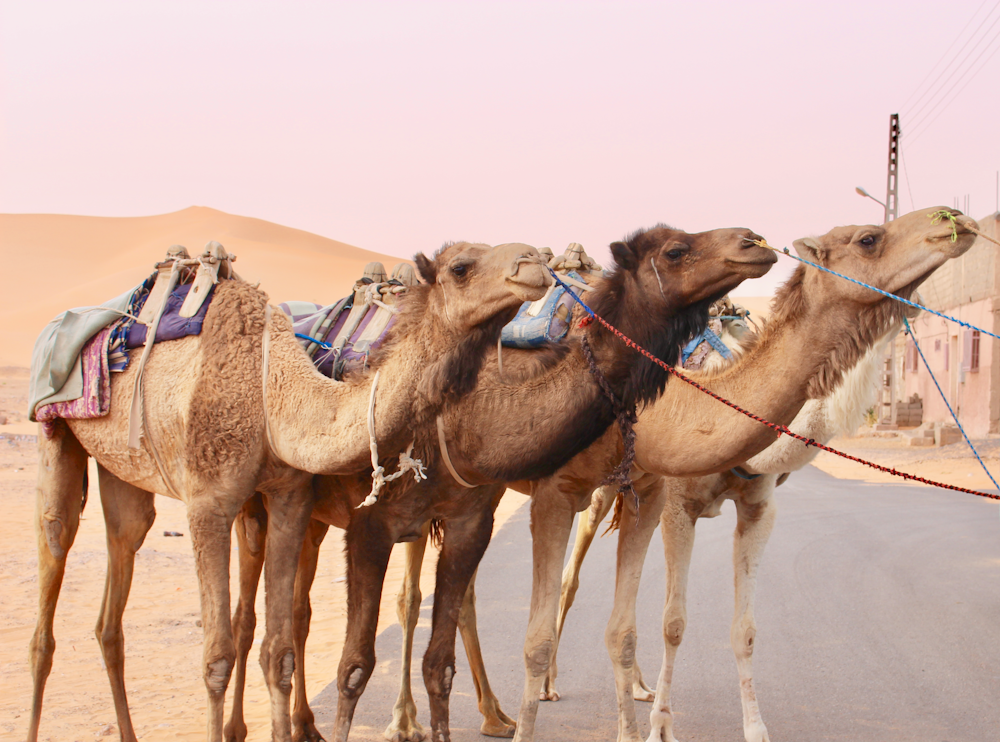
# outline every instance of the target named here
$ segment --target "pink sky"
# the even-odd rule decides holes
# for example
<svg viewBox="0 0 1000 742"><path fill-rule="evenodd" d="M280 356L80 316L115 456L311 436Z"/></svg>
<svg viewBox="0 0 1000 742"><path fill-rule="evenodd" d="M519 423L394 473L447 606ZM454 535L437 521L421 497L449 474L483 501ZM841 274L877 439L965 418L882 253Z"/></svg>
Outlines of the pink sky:
<svg viewBox="0 0 1000 742"><path fill-rule="evenodd" d="M0 212L43 212L122 216L147 215L203 205L298 227L369 249L402 256L433 250L445 240L520 241L557 248L576 240L605 260L607 244L634 229L662 221L693 231L723 226L751 226L776 245L844 223L881 222L881 207L854 194L856 184L884 199L889 113L901 112L911 194L902 181L901 210L943 204L970 193L973 217L994 211L1000 155L1000 54L993 56L959 100L934 109L935 120L908 102L971 17L970 39L994 6L995 0L928 2L702 2L698 3L538 2L251 3L4 2L0 7ZM768 278L745 284L743 294L766 294L786 271L775 270ZM908 143L908 123L922 118L925 131Z"/></svg>

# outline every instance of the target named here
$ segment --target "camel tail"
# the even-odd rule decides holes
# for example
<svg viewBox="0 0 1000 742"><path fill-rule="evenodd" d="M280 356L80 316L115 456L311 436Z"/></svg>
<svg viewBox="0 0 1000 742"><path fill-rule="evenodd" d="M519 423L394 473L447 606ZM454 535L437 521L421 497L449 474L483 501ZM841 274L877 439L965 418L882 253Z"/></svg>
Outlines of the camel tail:
<svg viewBox="0 0 1000 742"><path fill-rule="evenodd" d="M86 506L88 500L89 484L89 467L85 467L84 472L82 486L83 491L82 496L81 514L82 514Z"/></svg>
<svg viewBox="0 0 1000 742"><path fill-rule="evenodd" d="M431 543L438 549L442 548L444 533L444 523L442 519L431 519L429 534Z"/></svg>
<svg viewBox="0 0 1000 742"><path fill-rule="evenodd" d="M620 526L623 509L624 496L623 492L619 491L616 496L613 515L610 523L607 529L602 533L602 537L617 530Z"/></svg>

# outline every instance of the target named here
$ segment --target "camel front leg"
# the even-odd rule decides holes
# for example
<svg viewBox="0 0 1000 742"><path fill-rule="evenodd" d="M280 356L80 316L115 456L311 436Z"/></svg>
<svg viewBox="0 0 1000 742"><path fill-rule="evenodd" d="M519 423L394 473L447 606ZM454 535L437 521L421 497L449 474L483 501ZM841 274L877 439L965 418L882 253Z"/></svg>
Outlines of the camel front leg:
<svg viewBox="0 0 1000 742"><path fill-rule="evenodd" d="M39 612L35 630L29 646L29 652L33 686L33 697L27 742L37 742L45 684L51 670L56 643L53 630L54 615L64 574L67 554L74 542L87 492L87 453L60 419L55 424L54 437L50 439L39 433L39 456L36 492L35 526L37 540L39 579Z"/></svg>
<svg viewBox="0 0 1000 742"><path fill-rule="evenodd" d="M419 580L428 539L430 522L424 524L420 538L404 545L404 576L397 599L397 615L402 631L402 656L399 694L393 710L393 719L384 732L385 738L391 742L422 742L425 738L425 730L417 720L417 712L411 686L411 671L414 634L419 618L420 603L422 599Z"/></svg>
<svg viewBox="0 0 1000 742"><path fill-rule="evenodd" d="M348 610L346 638L338 671L338 702L334 726L334 742L346 742L358 700L363 693L375 665L375 643L380 599L390 554L395 538L375 511L377 506L354 512L345 535L348 575Z"/></svg>
<svg viewBox="0 0 1000 742"><path fill-rule="evenodd" d="M310 592L318 566L319 550L329 529L329 525L313 519L309 521L299 561L294 588L293 637L296 661L293 687L295 696L294 710L292 716L292 737L294 742L322 742L323 738L316 727L314 715L308 703L305 675L305 648L310 628L311 612Z"/></svg>
<svg viewBox="0 0 1000 742"><path fill-rule="evenodd" d="M192 498L188 505L188 519L199 584L204 641L203 646L203 675L208 696L207 711L207 741L222 742L225 694L234 667L236 654L230 617L229 568L232 524L243 503L234 498L217 498L203 492Z"/></svg>
<svg viewBox="0 0 1000 742"><path fill-rule="evenodd" d="M673 716L670 697L672 678L677 650L682 640L687 621L686 604L686 593L691 554L694 542L694 524L698 514L689 513L682 498L671 496L669 490L661 518L661 531L665 555L666 595L663 616L664 654L657 685L653 708L650 715L651 732L646 742L677 742L673 732Z"/></svg>
<svg viewBox="0 0 1000 742"><path fill-rule="evenodd" d="M296 481L283 486L275 492L265 493L265 502L268 512L268 525L265 549L265 599L266 629L260 653L260 662L270 696L272 737L276 742L291 742L291 693L296 661L293 623L296 577L313 509L313 492L308 475L302 474ZM308 602L308 591L304 598Z"/></svg>
<svg viewBox="0 0 1000 742"><path fill-rule="evenodd" d="M252 646L256 624L255 603L260 576L264 565L267 528L267 513L261 493L256 494L245 503L235 521L235 530L238 544L240 591L237 606L232 618L232 628L236 650L236 661L233 704L230 718L225 727L224 734L226 742L244 742L248 734L244 716L244 699L248 656Z"/></svg>
<svg viewBox="0 0 1000 742"><path fill-rule="evenodd" d="M124 678L124 641L122 621L132 582L135 557L155 519L154 495L120 480L98 463L101 502L104 515L108 553L108 565L104 595L95 631L110 681L119 729L122 742L137 742L129 711Z"/></svg>
<svg viewBox="0 0 1000 742"><path fill-rule="evenodd" d="M731 632L731 643L736 659L739 676L745 738L747 742L770 742L767 730L762 720L753 684L752 659L756 635L756 626L754 618L754 600L758 567L776 518L776 506L772 496L776 475L766 475L758 486L767 488L762 501L751 504L737 500L737 526L734 536L734 553L735 609Z"/></svg>
<svg viewBox="0 0 1000 742"><path fill-rule="evenodd" d="M647 476L645 480L634 485L639 498L639 512L636 512L634 498L629 494L625 494L619 532L614 607L606 630L605 641L614 672L618 710L618 742L641 742L637 721L633 695L635 659L637 643L636 614L636 603L643 566L651 537L660 519L665 499L662 477Z"/></svg>
<svg viewBox="0 0 1000 742"><path fill-rule="evenodd" d="M577 529L575 544L568 563L563 571L559 610L557 621L556 646L550 664L549 671L545 678L540 699L548 701L558 701L561 697L555 687L555 681L558 674L556 656L567 614L574 602L579 586L579 577L583 562L601 524L616 501L615 488L606 486L596 489L592 495L591 504L585 516L581 515Z"/></svg>
<svg viewBox="0 0 1000 742"><path fill-rule="evenodd" d="M525 685L518 717L515 738L516 742L532 741L542 687L549 668L556 641L556 624L559 602L560 576L575 512L567 498L557 491L553 482L545 482L534 494L531 503L531 525L533 552L533 584L528 626L524 650L525 672Z"/></svg>
<svg viewBox="0 0 1000 742"><path fill-rule="evenodd" d="M462 638L476 690L479 708L483 718L481 733L488 736L507 738L513 737L516 723L503 712L496 697L489 684L478 636L475 588L477 569L470 581L459 613L458 626Z"/></svg>
<svg viewBox="0 0 1000 742"><path fill-rule="evenodd" d="M461 520L449 520L445 527L443 543L437 566L431 638L423 660L423 676L429 699L432 737L434 742L450 742L449 701L455 670L455 640L460 612L470 584L491 538L493 522L493 508L485 507Z"/></svg>

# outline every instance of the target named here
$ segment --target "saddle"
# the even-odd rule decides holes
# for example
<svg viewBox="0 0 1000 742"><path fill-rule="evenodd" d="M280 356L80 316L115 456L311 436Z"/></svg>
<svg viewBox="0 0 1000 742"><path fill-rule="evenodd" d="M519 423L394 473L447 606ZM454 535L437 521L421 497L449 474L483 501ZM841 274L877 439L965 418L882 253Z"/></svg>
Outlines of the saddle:
<svg viewBox="0 0 1000 742"><path fill-rule="evenodd" d="M380 262L372 262L365 267L364 274L355 284L352 294L331 305L324 307L306 302L290 302L279 305L291 318L298 338L320 372L339 381L346 372L365 369L371 353L381 345L395 321L399 303L409 287L417 284L416 272L409 263L400 263L393 270L391 277L387 277L384 267Z"/></svg>
<svg viewBox="0 0 1000 742"><path fill-rule="evenodd" d="M553 283L543 297L537 301L524 303L513 320L504 327L501 334L501 345L525 349L535 348L561 340L568 333L575 301L562 286ZM592 260L579 243L571 243L563 255L554 257L550 248L543 248L538 251L549 258L548 266L559 275L560 280L579 290L573 292L578 296L591 289L586 280L603 274L601 267Z"/></svg>

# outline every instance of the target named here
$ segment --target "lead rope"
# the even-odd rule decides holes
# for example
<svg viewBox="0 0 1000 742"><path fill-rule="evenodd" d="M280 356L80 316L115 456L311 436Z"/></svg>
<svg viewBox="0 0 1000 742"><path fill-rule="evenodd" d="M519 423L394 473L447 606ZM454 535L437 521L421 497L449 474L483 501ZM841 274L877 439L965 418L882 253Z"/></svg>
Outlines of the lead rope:
<svg viewBox="0 0 1000 742"><path fill-rule="evenodd" d="M419 460L411 457L414 445L412 441L404 453L400 454L398 458L398 470L393 474L388 476L384 475L384 468L379 464L377 444L375 433L375 404L377 387L380 371L376 371L371 387L368 414L368 427L369 441L373 471L372 473L373 485L370 493L356 509L372 506L377 502L379 493L386 484L402 476L406 473L412 471L416 482L427 479L424 464Z"/></svg>
<svg viewBox="0 0 1000 742"><path fill-rule="evenodd" d="M471 484L461 477L453 465L448 452L446 441L443 419L439 414L436 421L437 426L439 447L441 451L443 462L450 473L457 483L466 488L470 489L475 487L476 485Z"/></svg>
<svg viewBox="0 0 1000 742"><path fill-rule="evenodd" d="M580 324L585 325L596 320L630 347L675 376L742 414L774 430L778 435L785 434L805 444L838 456L905 479L932 485L945 489L961 492L1000 501L1000 494L993 494L947 484L898 471L894 468L885 467L850 455L794 433L786 426L775 424L748 411L704 387L650 353L611 325L582 302L577 300L589 315Z"/></svg>
<svg viewBox="0 0 1000 742"><path fill-rule="evenodd" d="M635 438L634 425L637 421L635 405L627 406L621 403L597 364L585 334L581 341L581 346L590 370L605 396L610 402L623 439L624 447L622 459L613 471L600 482L599 486L618 484L618 494L623 496L628 493L632 494L636 515L636 526L639 526L639 498L634 488L630 473L635 456Z"/></svg>

